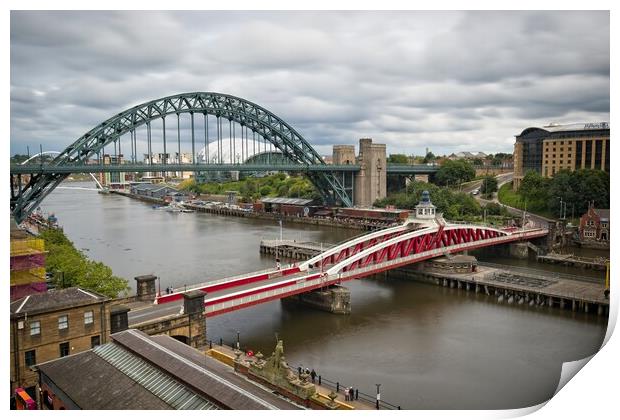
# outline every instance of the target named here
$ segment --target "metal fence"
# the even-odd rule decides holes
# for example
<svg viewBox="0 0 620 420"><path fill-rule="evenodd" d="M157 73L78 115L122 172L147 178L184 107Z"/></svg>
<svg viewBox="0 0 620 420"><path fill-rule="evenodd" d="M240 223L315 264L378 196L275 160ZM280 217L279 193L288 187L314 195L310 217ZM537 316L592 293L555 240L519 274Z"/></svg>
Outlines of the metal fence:
<svg viewBox="0 0 620 420"><path fill-rule="evenodd" d="M339 381L327 378L323 375L316 371L315 383L319 385L332 390L343 395L346 388L354 388L354 400L362 401L379 409L396 410L400 410L402 406L393 404L383 400L377 401L376 395L372 395L365 393L354 387ZM239 350L247 354L251 349L245 347L233 339L232 341L228 342L220 337L217 341L208 340L209 350L215 345L223 347L227 347L233 350L239 348ZM286 360L291 368L295 371L294 366L308 368L307 366ZM240 347L236 347L238 343Z"/></svg>

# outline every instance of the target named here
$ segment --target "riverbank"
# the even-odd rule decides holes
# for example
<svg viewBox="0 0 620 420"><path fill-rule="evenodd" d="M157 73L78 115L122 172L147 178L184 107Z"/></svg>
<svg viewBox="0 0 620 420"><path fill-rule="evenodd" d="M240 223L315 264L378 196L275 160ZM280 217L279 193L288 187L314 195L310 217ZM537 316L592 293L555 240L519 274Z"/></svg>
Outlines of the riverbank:
<svg viewBox="0 0 620 420"><path fill-rule="evenodd" d="M182 205L186 208L197 212L236 217L245 217L263 220L276 221L282 220L284 222L320 226L334 227L352 229L364 231L370 231L392 226L395 224L387 224L377 221L347 221L330 218L305 217L281 215L277 213L259 212L231 207L225 204L216 206L189 204ZM146 202L162 205L168 204L162 199L137 195L122 191L111 191L111 193Z"/></svg>

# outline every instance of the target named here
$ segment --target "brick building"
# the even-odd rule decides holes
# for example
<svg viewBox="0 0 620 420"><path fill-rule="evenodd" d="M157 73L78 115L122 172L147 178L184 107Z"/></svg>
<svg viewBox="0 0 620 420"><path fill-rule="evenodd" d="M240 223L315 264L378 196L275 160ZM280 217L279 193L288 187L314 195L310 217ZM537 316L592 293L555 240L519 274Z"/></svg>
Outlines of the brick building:
<svg viewBox="0 0 620 420"><path fill-rule="evenodd" d="M608 242L610 239L610 209L597 209L591 206L590 206L587 212L580 217L579 232L579 239L583 242Z"/></svg>
<svg viewBox="0 0 620 420"><path fill-rule="evenodd" d="M10 360L11 396L18 387L24 388L34 398L34 388L37 382L37 374L30 368L36 364L84 351L106 342L110 334L110 299L102 295L76 287L53 290L44 293L32 294L11 302L10 331Z"/></svg>

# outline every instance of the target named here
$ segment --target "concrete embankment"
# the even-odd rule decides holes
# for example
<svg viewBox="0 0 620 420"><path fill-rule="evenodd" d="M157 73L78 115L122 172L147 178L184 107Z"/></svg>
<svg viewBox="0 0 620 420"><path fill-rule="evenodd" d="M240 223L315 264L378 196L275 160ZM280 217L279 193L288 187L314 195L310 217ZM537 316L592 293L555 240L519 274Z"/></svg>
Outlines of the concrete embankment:
<svg viewBox="0 0 620 420"><path fill-rule="evenodd" d="M197 212L237 217L246 217L272 221L276 222L281 220L285 223L295 223L335 227L368 231L390 227L381 222L367 221L362 221L356 222L340 220L332 218L303 217L284 215L277 213L257 212L244 210L239 208L232 208L225 205L214 205L210 206L190 204L184 204L183 207L193 210ZM123 191L111 191L111 193L120 195L146 202L164 205L166 203L161 199L133 194Z"/></svg>

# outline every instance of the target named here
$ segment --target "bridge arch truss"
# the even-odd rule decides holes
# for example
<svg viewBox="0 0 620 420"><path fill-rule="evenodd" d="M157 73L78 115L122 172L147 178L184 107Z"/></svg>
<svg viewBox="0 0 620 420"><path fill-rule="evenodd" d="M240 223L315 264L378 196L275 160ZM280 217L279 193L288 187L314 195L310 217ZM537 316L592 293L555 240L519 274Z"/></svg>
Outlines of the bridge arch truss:
<svg viewBox="0 0 620 420"><path fill-rule="evenodd" d="M174 146L174 140L178 141L179 162L181 158L181 141L180 114L189 114L191 123L191 163L195 164L202 139L195 133L196 117L202 115L204 120L204 143L208 156L209 140L208 115L216 117L217 146L219 151L223 150L223 140L224 132L223 121L228 120L230 138L233 138L235 126L239 125L241 134L241 154L245 153L243 147L244 140L246 147L245 154L249 157L248 141L251 134L252 140L261 139L264 147L269 144L270 150L276 149L292 162L303 165L325 165L324 161L304 137L286 122L265 108L244 99L230 95L211 92L193 92L174 95L140 104L117 114L90 130L63 151L51 162L52 166L66 167L72 165L84 165L93 156L100 158L106 146L113 145L116 154L121 152L121 136L129 134L130 138L131 159L134 164L137 159L137 148L136 131L138 127L146 126L148 156L152 165L152 144L151 123L160 119L163 127L163 156L167 159L168 151L172 151L173 147L167 148L166 135L166 125L167 117L176 116L177 130L177 138L169 142L170 146ZM11 209L17 221L21 221L28 214L38 206L41 201L46 196L68 176L67 172L33 174L25 187L11 197ZM330 203L339 202L347 206L352 206L351 199L340 178L337 174L328 171L318 172L313 171L306 174L326 201ZM235 142L231 140L230 148L234 151Z"/></svg>

